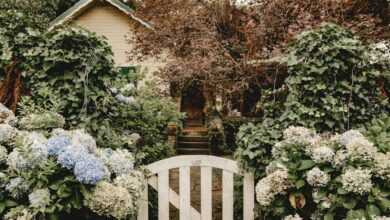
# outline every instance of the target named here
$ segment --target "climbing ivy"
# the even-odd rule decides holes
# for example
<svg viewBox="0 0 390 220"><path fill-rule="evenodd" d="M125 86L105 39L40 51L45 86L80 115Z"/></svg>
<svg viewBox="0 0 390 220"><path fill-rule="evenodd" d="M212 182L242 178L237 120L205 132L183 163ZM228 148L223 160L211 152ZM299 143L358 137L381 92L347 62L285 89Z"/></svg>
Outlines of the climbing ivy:
<svg viewBox="0 0 390 220"><path fill-rule="evenodd" d="M341 132L348 129L360 127L382 113L389 114L388 96L383 91L383 85L388 85L388 77L383 65L378 62L372 62L372 50L350 32L336 25L327 23L315 29L306 31L297 36L295 41L290 46L287 58L288 76L283 87L263 92L264 114L263 122L256 125L252 124L242 126L237 137L239 147L236 153L236 158L240 160L243 167L260 169L259 176L263 175L262 171L270 157L270 151L275 143L282 137L281 131L291 125L299 125L316 129L321 132Z"/></svg>
<svg viewBox="0 0 390 220"><path fill-rule="evenodd" d="M289 92L285 104L285 109L280 118L291 123L315 128L320 131L343 131L370 120L380 113L386 111L385 107L388 101L381 93L376 81L380 77L381 72L369 65L368 48L350 32L334 24L324 24L320 28L300 34L295 42L291 47L287 62L289 75L286 81Z"/></svg>

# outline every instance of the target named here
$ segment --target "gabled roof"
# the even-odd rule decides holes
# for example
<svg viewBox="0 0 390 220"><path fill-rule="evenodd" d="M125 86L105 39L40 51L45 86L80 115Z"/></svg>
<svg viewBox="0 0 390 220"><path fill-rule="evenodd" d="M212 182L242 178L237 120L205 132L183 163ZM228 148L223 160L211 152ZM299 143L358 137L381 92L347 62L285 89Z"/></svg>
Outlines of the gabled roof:
<svg viewBox="0 0 390 220"><path fill-rule="evenodd" d="M66 11L50 23L49 31L50 30L51 30L58 26L63 24L77 16L78 14L82 13L82 11L86 9L93 3L99 0L80 0L73 6ZM152 29L153 29L151 25L147 22L139 18L134 15L134 10L119 0L103 0L109 3L127 15L132 19L138 22L147 28Z"/></svg>

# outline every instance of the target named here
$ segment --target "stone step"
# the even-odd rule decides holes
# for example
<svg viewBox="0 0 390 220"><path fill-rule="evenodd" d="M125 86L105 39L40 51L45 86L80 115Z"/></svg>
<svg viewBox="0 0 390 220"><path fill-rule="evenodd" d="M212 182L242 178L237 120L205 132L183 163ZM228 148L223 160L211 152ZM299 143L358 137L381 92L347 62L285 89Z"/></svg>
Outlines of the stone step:
<svg viewBox="0 0 390 220"><path fill-rule="evenodd" d="M207 148L208 150L209 146L209 143L207 142L187 142L179 141L178 144L179 147L184 148Z"/></svg>
<svg viewBox="0 0 390 220"><path fill-rule="evenodd" d="M194 120L188 120L184 122L185 127L200 127L204 126L204 123L202 121Z"/></svg>
<svg viewBox="0 0 390 220"><path fill-rule="evenodd" d="M181 142L207 142L209 141L209 137L207 136L190 136L186 135L188 136L179 136L178 141Z"/></svg>
<svg viewBox="0 0 390 220"><path fill-rule="evenodd" d="M208 134L208 130L205 128L201 127L197 127L195 128L184 128L182 131L182 136L207 136Z"/></svg>
<svg viewBox="0 0 390 220"><path fill-rule="evenodd" d="M177 149L177 153L183 155L210 155L211 153L210 149L206 148L184 148L178 147Z"/></svg>

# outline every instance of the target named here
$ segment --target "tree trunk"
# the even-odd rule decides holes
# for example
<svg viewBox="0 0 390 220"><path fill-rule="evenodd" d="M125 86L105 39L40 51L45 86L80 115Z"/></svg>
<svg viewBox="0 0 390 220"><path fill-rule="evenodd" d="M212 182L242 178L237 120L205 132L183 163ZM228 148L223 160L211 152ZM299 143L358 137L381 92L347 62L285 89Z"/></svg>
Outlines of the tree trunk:
<svg viewBox="0 0 390 220"><path fill-rule="evenodd" d="M21 94L21 73L16 66L16 62L13 62L13 63L5 68L5 72L6 76L3 82L1 83L0 88L0 102L2 103L11 110L15 112L16 110L17 104L20 98Z"/></svg>

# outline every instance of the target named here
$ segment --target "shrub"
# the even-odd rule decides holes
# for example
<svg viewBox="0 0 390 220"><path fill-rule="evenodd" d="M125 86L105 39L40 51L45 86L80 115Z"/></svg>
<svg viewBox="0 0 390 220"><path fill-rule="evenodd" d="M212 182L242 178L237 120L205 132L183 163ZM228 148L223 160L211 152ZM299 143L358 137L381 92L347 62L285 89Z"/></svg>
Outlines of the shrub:
<svg viewBox="0 0 390 220"><path fill-rule="evenodd" d="M387 102L386 97L383 97L377 82L380 75L379 68L374 68L369 64L368 49L350 32L332 24L324 24L320 28L300 34L295 42L291 47L287 62L289 75L286 80L289 92L285 104L281 119L286 120L293 124L297 124L314 128L319 131L343 131L369 121L377 115L385 111Z"/></svg>
<svg viewBox="0 0 390 220"><path fill-rule="evenodd" d="M25 79L25 86L31 90L31 99L36 103L41 103L49 97L56 97L60 102L59 110L66 119L68 127L73 127L78 125L82 122L96 123L94 120L106 114L110 103L110 94L106 89L105 85L115 76L113 65L113 59L111 49L104 39L91 32L77 28L64 28L55 30L44 35L45 42L41 45L31 48L26 57L30 60Z"/></svg>
<svg viewBox="0 0 390 220"><path fill-rule="evenodd" d="M138 203L144 184L143 173L134 167L135 161L134 155L127 150L121 149L116 150L97 148L94 138L82 130L73 130L53 129L52 125L61 123L51 123L46 126L37 126L39 130L25 131L14 129L16 133L14 137L3 143L6 147L1 147L0 168L0 187L1 191L0 204L0 219L58 219L66 213L70 214L86 209L104 217L122 219L136 215ZM27 125L29 120L35 121L34 117L27 115L23 120ZM0 127L0 134L6 128ZM83 219L89 219L87 215L83 215Z"/></svg>
<svg viewBox="0 0 390 220"><path fill-rule="evenodd" d="M353 128L359 128L370 121L381 113L389 114L388 98L383 89L388 83L388 71L384 71L387 65L383 58L387 51L370 49L348 31L334 24L324 24L318 28L307 31L297 36L296 40L290 47L287 62L289 74L283 87L270 91L264 91L262 103L265 103L263 122L256 125L245 125L241 128L237 138L238 149L236 155L243 167L256 168L265 166L270 157L269 153L272 147L281 138L281 131L291 125L298 125L313 128L320 132L344 131ZM381 86L379 82L385 82Z"/></svg>
<svg viewBox="0 0 390 220"><path fill-rule="evenodd" d="M256 198L267 220L278 218L293 214L299 214L304 219L373 219L380 216L388 216L390 212L390 196L389 192L390 174L389 153L382 153L357 130L350 130L340 135L318 134L311 130L301 127L290 127L283 132L283 139L274 145L272 152L272 161L266 168L266 176L259 181L256 187Z"/></svg>

